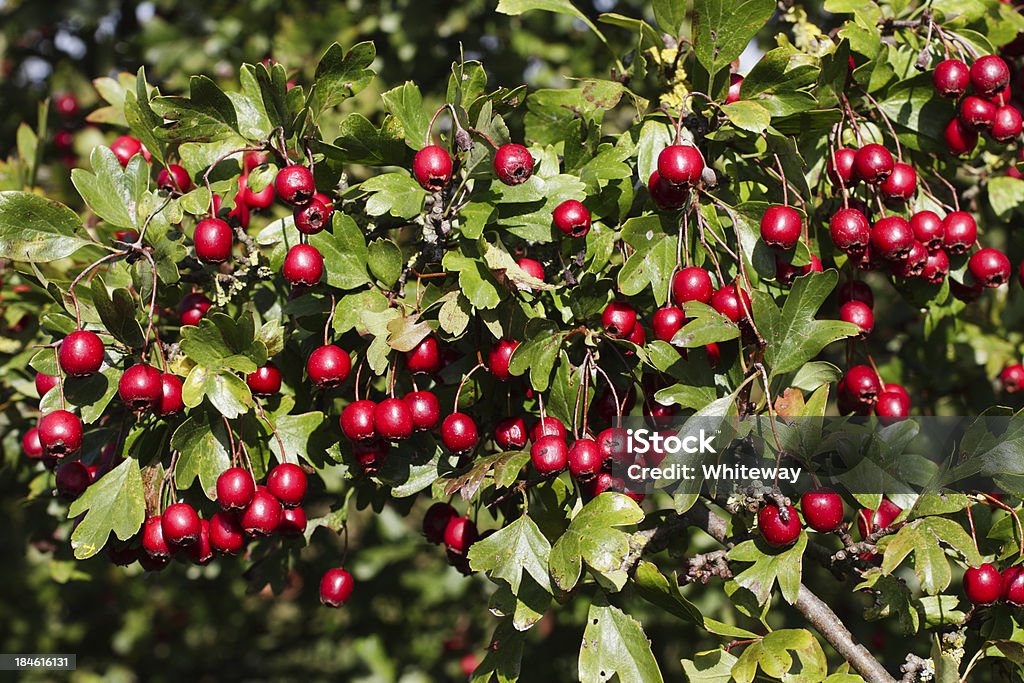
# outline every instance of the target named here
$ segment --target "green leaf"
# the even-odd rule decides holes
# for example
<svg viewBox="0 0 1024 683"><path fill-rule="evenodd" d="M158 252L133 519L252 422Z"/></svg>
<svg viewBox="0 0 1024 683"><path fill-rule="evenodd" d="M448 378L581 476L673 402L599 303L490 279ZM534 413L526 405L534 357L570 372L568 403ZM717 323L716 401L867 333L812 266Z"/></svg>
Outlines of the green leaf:
<svg viewBox="0 0 1024 683"><path fill-rule="evenodd" d="M419 320L417 315L395 317L387 323L388 336L387 341L389 346L397 351L405 353L412 350L425 338L430 334L431 328L428 322Z"/></svg>
<svg viewBox="0 0 1024 683"><path fill-rule="evenodd" d="M663 32L673 37L678 37L686 18L687 2L684 0L654 0L651 2L656 22Z"/></svg>
<svg viewBox="0 0 1024 683"><path fill-rule="evenodd" d="M380 283L389 288L395 285L402 272L403 261L401 248L392 240L381 238L371 242L368 248L368 265L370 272Z"/></svg>
<svg viewBox="0 0 1024 683"><path fill-rule="evenodd" d="M141 327L134 314L138 308L130 293L125 289L115 289L111 298L102 279L97 277L92 280L90 286L93 297L93 304L96 308L105 327L114 338L132 348L141 348L145 342Z"/></svg>
<svg viewBox="0 0 1024 683"><path fill-rule="evenodd" d="M409 174L395 172L378 175L363 182L359 188L370 193L366 202L366 213L372 216L378 216L389 214L397 218L412 218L420 214L427 193Z"/></svg>
<svg viewBox="0 0 1024 683"><path fill-rule="evenodd" d="M585 17L569 0L499 0L496 11L500 13L515 16L529 11L540 10L568 15L584 21Z"/></svg>
<svg viewBox="0 0 1024 683"><path fill-rule="evenodd" d="M83 228L77 215L64 205L33 193L6 191L0 193L0 253L13 260L38 263L53 261L67 257L84 247L90 246L92 242L74 234Z"/></svg>
<svg viewBox="0 0 1024 683"><path fill-rule="evenodd" d="M757 134L762 134L770 126L772 114L763 106L755 102L742 100L722 106L722 111L733 125L741 129Z"/></svg>
<svg viewBox="0 0 1024 683"><path fill-rule="evenodd" d="M766 551L759 541L749 540L742 543L730 550L728 556L730 560L754 563L730 582L749 590L757 599L759 604L764 605L771 596L772 588L777 580L786 601L793 605L799 592L802 573L802 557L807 544L807 533L802 531L797 541L790 547L783 550Z"/></svg>
<svg viewBox="0 0 1024 683"><path fill-rule="evenodd" d="M316 411L301 414L270 417L285 449L282 453L280 444L266 425L268 442L271 450L280 463L298 463L300 459L313 463L309 453L309 448L313 435L324 423L325 417L322 412Z"/></svg>
<svg viewBox="0 0 1024 683"><path fill-rule="evenodd" d="M114 226L124 228L136 228L140 226L139 213L140 205L148 189L149 179L149 165L141 154L134 156L124 169L110 148L98 145L93 151L90 158L92 172L81 169L72 169L72 181L81 196L102 219Z"/></svg>
<svg viewBox="0 0 1024 683"><path fill-rule="evenodd" d="M468 258L455 251L450 251L443 257L442 266L449 271L455 271L459 273L459 283L462 293L476 309L488 310L497 307L501 300L501 291L490 270L484 267L478 258Z"/></svg>
<svg viewBox="0 0 1024 683"><path fill-rule="evenodd" d="M217 410L229 419L234 419L246 412L252 404L252 396L247 384L239 377L231 372L210 370L198 364L190 371L183 384L183 401L188 408L196 408L206 396Z"/></svg>
<svg viewBox="0 0 1024 683"><path fill-rule="evenodd" d="M176 487L180 490L187 490L193 483L198 477L205 495L211 500L216 500L216 480L231 464L229 449L229 438L223 421L218 415L202 410L191 414L174 432L169 445L180 453L174 472Z"/></svg>
<svg viewBox="0 0 1024 683"><path fill-rule="evenodd" d="M987 184L989 203L994 213L1002 220L1008 220L1016 209L1024 205L1024 180L1005 176L998 176L990 179Z"/></svg>
<svg viewBox="0 0 1024 683"><path fill-rule="evenodd" d="M368 251L365 238L354 220L349 216L339 211L334 211L332 220L333 232L324 231L310 237L309 243L320 251L324 258L327 282L332 287L345 290L355 289L370 282L367 270Z"/></svg>
<svg viewBox="0 0 1024 683"><path fill-rule="evenodd" d="M76 558L82 560L96 555L105 545L112 531L119 540L126 541L136 534L143 524L146 510L142 479L137 459L129 458L95 482L69 507L69 519L85 515L72 534L71 543Z"/></svg>
<svg viewBox="0 0 1024 683"><path fill-rule="evenodd" d="M711 79L741 54L749 42L765 24L774 12L775 4L772 0L695 0L693 9L692 28L693 51L697 59L709 73Z"/></svg>
<svg viewBox="0 0 1024 683"><path fill-rule="evenodd" d="M470 566L476 571L485 571L492 580L501 579L508 583L514 593L519 594L523 571L527 573L550 594L551 590L547 567L551 546L530 516L524 515L494 534L473 544L469 553Z"/></svg>
<svg viewBox="0 0 1024 683"><path fill-rule="evenodd" d="M338 42L331 45L320 60L316 68L314 84L310 91L307 101L314 112L314 119L326 110L336 106L361 91L372 82L375 76L374 72L369 68L376 58L376 51L373 42L365 41L354 46L344 54Z"/></svg>
<svg viewBox="0 0 1024 683"><path fill-rule="evenodd" d="M564 534L555 542L550 555L550 574L556 585L563 591L571 591L579 581L584 560L596 576L617 590L623 586L628 576L628 567L622 567L623 561L629 552L631 535L615 527L633 525L643 520L644 514L635 501L625 495L616 493L603 493L587 503L571 522Z"/></svg>
<svg viewBox="0 0 1024 683"><path fill-rule="evenodd" d="M381 95L385 107L395 118L401 126L403 131L403 137L409 147L417 150L428 144L426 140L429 121L423 107L423 100L418 86L411 82L407 82L401 86L388 91Z"/></svg>
<svg viewBox="0 0 1024 683"><path fill-rule="evenodd" d="M148 150L157 164L163 165L165 161L163 147L156 135L156 131L163 125L163 119L154 112L150 105L150 89L146 81L145 68L141 66L135 75L135 90L126 89L124 100L124 111L125 119L130 127L132 132Z"/></svg>
<svg viewBox="0 0 1024 683"><path fill-rule="evenodd" d="M70 379L65 382L64 399L69 407L78 407L83 424L94 424L102 415L116 393L122 372L118 367L111 365L87 377ZM54 388L41 397L40 412L44 414L63 408L58 388ZM51 349L45 349L48 354L52 356Z"/></svg>
<svg viewBox="0 0 1024 683"><path fill-rule="evenodd" d="M224 313L214 312L203 317L197 326L184 326L181 330L182 339L180 345L182 351L199 366L212 371L229 369L244 373L254 372L256 368L266 363L267 357L266 347L255 339L252 318L244 317L237 321Z"/></svg>
<svg viewBox="0 0 1024 683"><path fill-rule="evenodd" d="M237 135L238 125L236 112L232 101L212 80L205 76L193 76L190 80L190 97L159 97L154 99L151 104L156 113L171 121L172 125L159 131L160 136L168 142L188 142L224 140Z"/></svg>
<svg viewBox="0 0 1024 683"><path fill-rule="evenodd" d="M770 296L758 291L753 298L753 313L758 330L767 343L765 350L765 362L774 375L794 371L813 358L827 346L837 340L858 335L859 330L854 324L837 321L819 321L813 318L838 281L838 274L834 269L819 273L813 273L797 278L789 293L781 311Z"/></svg>
<svg viewBox="0 0 1024 683"><path fill-rule="evenodd" d="M733 679L732 670L738 658L725 650L720 649L696 654L692 660L680 660L689 683L731 683Z"/></svg>
<svg viewBox="0 0 1024 683"><path fill-rule="evenodd" d="M604 595L599 595L590 606L579 658L579 673L581 681L606 682L614 679L622 683L656 683L664 680L652 651L650 643L639 622L616 607L609 605Z"/></svg>
<svg viewBox="0 0 1024 683"><path fill-rule="evenodd" d="M514 627L513 619L505 619L496 628L486 651L483 661L478 665L471 678L471 683L492 683L496 680L500 683L515 683L519 680L524 641L524 635Z"/></svg>
<svg viewBox="0 0 1024 683"><path fill-rule="evenodd" d="M671 345L687 348L696 348L705 346L709 344L734 339L740 336L739 327L729 319L721 315L711 307L698 301L691 301L685 303L685 314L690 321L676 333L671 341Z"/></svg>
<svg viewBox="0 0 1024 683"><path fill-rule="evenodd" d="M408 149L402 137L403 132L401 126L393 116L385 116L379 130L363 114L351 113L342 121L338 135L330 146L316 141L313 144L330 157L344 163L374 165L372 166L400 165L407 161Z"/></svg>
<svg viewBox="0 0 1024 683"><path fill-rule="evenodd" d="M634 583L639 594L646 600L679 618L703 626L704 619L699 609L679 593L678 588L663 575L656 565L645 560L641 560L636 567L634 575Z"/></svg>

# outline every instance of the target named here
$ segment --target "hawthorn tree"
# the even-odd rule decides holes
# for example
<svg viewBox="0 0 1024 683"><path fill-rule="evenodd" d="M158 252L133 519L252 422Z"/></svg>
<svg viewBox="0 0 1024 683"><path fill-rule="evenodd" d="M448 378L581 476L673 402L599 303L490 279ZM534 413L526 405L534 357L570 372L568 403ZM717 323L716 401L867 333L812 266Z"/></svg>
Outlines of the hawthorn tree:
<svg viewBox="0 0 1024 683"><path fill-rule="evenodd" d="M75 559L100 558L160 578L184 565L241 565L253 588L288 592L288 573L321 544L329 567L318 576L320 603L339 608L365 589L348 567L396 538L360 532L373 514L404 519L402 538L422 534L455 571L489 580L489 646L463 666L474 681L530 679L529 636L563 613L582 640L574 673L581 681L754 681L1018 680L1024 670L1019 479L1000 479L1003 493L911 494L880 489L759 486L726 497L707 489L642 495L620 480L621 418L768 418L775 439L765 458L810 466L837 447L820 435L790 431L787 419L874 415L891 459L903 458L917 416L996 414L996 374L1009 395L1024 387L1018 359L1020 296L1009 288L1017 242L1007 229L1024 202L1017 162L1022 123L1013 86L1024 22L1008 4L825 3L846 21L826 34L798 6L777 7L771 0L652 2L652 18L604 14L597 24L567 1L501 0L499 13L556 12L581 22L609 47L607 74L577 74L562 90L495 84L477 60L455 60L442 93L425 93L412 81L384 91L371 117L349 107L374 81L375 44L327 48L308 82L273 61L242 65L233 89L196 74L183 92L162 92L140 71L95 82L106 104L95 120L123 125L69 176L84 205L79 212L36 191L47 128L20 127L13 176L22 189L0 192L0 244L5 260L4 413L25 485L35 500L53 493L52 524L66 522ZM859 620L881 621L903 636L894 660L859 642L844 602L864 595ZM746 46L770 20L776 43L742 76L733 67ZM1020 475L1019 451L974 449L989 471ZM714 645L702 650L671 638L680 625ZM614 31L635 47L619 55L604 34Z"/></svg>

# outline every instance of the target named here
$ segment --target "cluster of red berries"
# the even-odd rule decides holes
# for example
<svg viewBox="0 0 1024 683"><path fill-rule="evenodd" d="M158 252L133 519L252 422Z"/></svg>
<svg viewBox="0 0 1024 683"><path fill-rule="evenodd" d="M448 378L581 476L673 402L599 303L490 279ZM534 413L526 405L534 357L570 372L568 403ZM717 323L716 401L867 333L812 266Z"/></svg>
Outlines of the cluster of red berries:
<svg viewBox="0 0 1024 683"><path fill-rule="evenodd" d="M459 514L450 504L438 502L432 505L425 514L422 526L423 532L428 541L438 545L445 544L449 563L466 576L473 572L469 566L468 553L470 548L481 536L474 521Z"/></svg>
<svg viewBox="0 0 1024 683"><path fill-rule="evenodd" d="M838 383L838 408L842 414L866 415L873 411L885 424L908 417L911 404L909 394L902 385L895 383L884 383L875 369L867 365L857 365L848 369Z"/></svg>
<svg viewBox="0 0 1024 683"><path fill-rule="evenodd" d="M690 195L690 191L702 181L705 165L704 157L696 147L689 145L674 144L666 147L659 153L656 170L650 175L648 182L648 190L651 197L661 209L677 209L683 207Z"/></svg>
<svg viewBox="0 0 1024 683"><path fill-rule="evenodd" d="M936 91L941 97L959 100L958 114L947 125L944 131L944 139L950 151L957 156L971 152L978 143L979 132L985 132L994 140L1001 143L1010 143L1020 136L1024 123L1021 113L1011 102L1010 69L1001 56L987 55L979 58L969 66L959 59L947 59L939 63L933 71L933 81ZM966 95L969 86L974 94Z"/></svg>
<svg viewBox="0 0 1024 683"><path fill-rule="evenodd" d="M1005 569L1001 572L993 565L989 563L984 563L979 566L967 568L963 578L963 585L966 596L971 603L978 606L989 605L1002 601L1013 607L1024 607L1024 567L1012 566Z"/></svg>
<svg viewBox="0 0 1024 683"><path fill-rule="evenodd" d="M840 528L844 519L844 508L841 496L835 491L825 488L818 488L807 492L801 497L800 507L807 525L818 532L827 533L833 532ZM773 503L767 503L758 510L757 521L758 530L765 541L774 547L787 547L796 541L802 529L802 524L796 507L787 504L784 509Z"/></svg>

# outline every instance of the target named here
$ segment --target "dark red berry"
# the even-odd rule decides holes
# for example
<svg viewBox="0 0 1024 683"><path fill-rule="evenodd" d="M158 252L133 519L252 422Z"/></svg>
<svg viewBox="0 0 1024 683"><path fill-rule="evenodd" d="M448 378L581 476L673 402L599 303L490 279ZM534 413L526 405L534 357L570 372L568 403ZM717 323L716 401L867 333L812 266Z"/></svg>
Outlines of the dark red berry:
<svg viewBox="0 0 1024 683"><path fill-rule="evenodd" d="M760 222L760 234L763 241L770 246L788 250L795 247L802 233L802 218L796 210L788 206L773 205L768 208L763 215Z"/></svg>
<svg viewBox="0 0 1024 683"><path fill-rule="evenodd" d="M144 363L140 363L129 367L120 378L118 385L119 398L133 411L139 412L149 409L158 409L163 396L163 387L161 373L154 367Z"/></svg>
<svg viewBox="0 0 1024 683"><path fill-rule="evenodd" d="M281 502L267 490L257 489L250 504L244 511L241 518L241 527L248 534L252 536L268 536L275 533L280 523L282 508Z"/></svg>
<svg viewBox="0 0 1024 683"><path fill-rule="evenodd" d="M985 563L977 567L968 568L964 574L963 583L965 594L973 605L988 605L996 602L1002 598L1004 590L1002 574L991 564Z"/></svg>
<svg viewBox="0 0 1024 683"><path fill-rule="evenodd" d="M909 414L910 406L910 401L908 396L904 393L886 390L880 394L874 408L875 415L879 417L884 424L890 424L898 420L906 418Z"/></svg>
<svg viewBox="0 0 1024 683"><path fill-rule="evenodd" d="M878 220L871 229L871 244L879 256L890 261L898 261L906 258L913 246L915 240L912 229L907 221L899 216L890 215Z"/></svg>
<svg viewBox="0 0 1024 683"><path fill-rule="evenodd" d="M184 408L183 395L183 385L181 379L175 375L168 373L161 373L160 378L160 399L154 407L154 411L160 416L164 417L174 415L181 412Z"/></svg>
<svg viewBox="0 0 1024 683"><path fill-rule="evenodd" d="M227 555L234 555L240 553L245 545L244 531L237 516L229 513L217 512L210 519L210 545L216 553Z"/></svg>
<svg viewBox="0 0 1024 683"><path fill-rule="evenodd" d="M120 136L111 143L110 148L122 166L126 167L131 159L136 155L142 153L143 147L139 140L130 136Z"/></svg>
<svg viewBox="0 0 1024 683"><path fill-rule="evenodd" d="M187 193L192 187L192 181L186 169L180 165L174 164L170 164L158 174L158 187L162 190L179 193Z"/></svg>
<svg viewBox="0 0 1024 683"><path fill-rule="evenodd" d="M887 200L908 200L915 194L917 187L917 173L910 165L900 162L895 162L891 175L878 187L881 193Z"/></svg>
<svg viewBox="0 0 1024 683"><path fill-rule="evenodd" d="M239 177L239 196L242 202L251 209L258 211L265 210L271 207L276 199L276 195L273 183L267 185L259 191L255 191L249 186L247 176L244 175Z"/></svg>
<svg viewBox="0 0 1024 683"><path fill-rule="evenodd" d="M407 439L413 435L414 427L411 411L408 406L402 399L394 398L387 398L376 405L374 412L374 427L377 435L381 438L394 441Z"/></svg>
<svg viewBox="0 0 1024 683"><path fill-rule="evenodd" d="M709 303L714 292L712 281L709 273L702 268L694 266L681 268L674 276L672 282L672 289L673 299L676 304L681 306L687 301L698 301L705 304Z"/></svg>
<svg viewBox="0 0 1024 683"><path fill-rule="evenodd" d="M427 390L419 390L407 394L402 398L408 406L410 411L415 431L428 431L436 427L440 420L440 404L435 394Z"/></svg>
<svg viewBox="0 0 1024 683"><path fill-rule="evenodd" d="M64 118L75 118L80 112L80 106L77 98L74 94L68 93L61 93L54 97L53 102L54 109L58 115Z"/></svg>
<svg viewBox="0 0 1024 683"><path fill-rule="evenodd" d="M973 246L977 239L977 225L971 214L961 211L955 211L948 214L943 221L943 244L945 251L951 254L964 254Z"/></svg>
<svg viewBox="0 0 1024 683"><path fill-rule="evenodd" d="M869 366L859 365L850 368L844 376L844 388L848 397L855 402L867 405L873 404L882 390L879 378L875 370Z"/></svg>
<svg viewBox="0 0 1024 683"><path fill-rule="evenodd" d="M800 506L806 524L816 531L826 533L835 531L842 525L844 513L842 497L836 492L827 488L818 488L807 492L801 497Z"/></svg>
<svg viewBox="0 0 1024 683"><path fill-rule="evenodd" d="M264 366L260 367L255 371L247 375L246 380L247 384L254 395L261 396L272 396L278 394L282 385L282 380L280 371L274 363L268 361Z"/></svg>
<svg viewBox="0 0 1024 683"><path fill-rule="evenodd" d="M532 175L534 167L534 160L528 149L520 144L508 143L503 145L496 151L493 164L495 173L499 180L506 185L518 185L527 181Z"/></svg>
<svg viewBox="0 0 1024 683"><path fill-rule="evenodd" d="M311 235L319 233L327 227L331 211L317 198L313 196L305 205L295 208L293 215L294 223L296 228L299 232L307 235Z"/></svg>
<svg viewBox="0 0 1024 683"><path fill-rule="evenodd" d="M204 295L200 293L191 293L182 298L179 304L178 309L179 321L181 325L197 325L204 315L212 306L212 302Z"/></svg>
<svg viewBox="0 0 1024 683"><path fill-rule="evenodd" d="M487 366L492 375L497 379L501 381L508 381L512 376L509 367L510 361L513 353L520 343L516 340L500 339L496 343L491 349L488 355Z"/></svg>
<svg viewBox="0 0 1024 683"><path fill-rule="evenodd" d="M282 269L282 273L286 281L293 286L309 287L318 284L324 275L324 260L319 250L309 244L296 244L290 248L286 255Z"/></svg>
<svg viewBox="0 0 1024 683"><path fill-rule="evenodd" d="M933 73L933 83L938 94L943 98L956 99L963 95L970 83L970 70L965 63L957 59L946 59L937 65Z"/></svg>
<svg viewBox="0 0 1024 683"><path fill-rule="evenodd" d="M510 417L503 420L496 425L495 432L495 440L499 447L505 451L522 449L528 441L526 424L522 417Z"/></svg>
<svg viewBox="0 0 1024 683"><path fill-rule="evenodd" d="M612 301L604 310L602 314L602 322L605 332L610 336L616 338L628 338L632 333L637 322L637 313L629 303L618 301Z"/></svg>
<svg viewBox="0 0 1024 683"><path fill-rule="evenodd" d="M475 447L478 440L478 431L475 421L467 414L456 412L447 416L442 423L441 430L441 440L447 450L454 453L460 453L468 451Z"/></svg>
<svg viewBox="0 0 1024 683"><path fill-rule="evenodd" d="M179 502L171 505L165 509L161 518L162 535L165 541L172 546L184 546L192 544L198 540L201 532L200 518L193 507L186 503Z"/></svg>
<svg viewBox="0 0 1024 683"><path fill-rule="evenodd" d="M742 320L746 319L751 309L751 303L750 298L746 291L733 285L728 285L715 291L711 299L710 304L717 312L732 321L737 323Z"/></svg>
<svg viewBox="0 0 1024 683"><path fill-rule="evenodd" d="M82 422L77 416L65 410L56 410L45 415L38 421L38 436L45 455L57 458L63 458L76 452L81 448L83 429Z"/></svg>
<svg viewBox="0 0 1024 683"><path fill-rule="evenodd" d="M57 494L65 498L74 499L81 495L88 487L91 482L91 476L85 465L78 461L71 461L62 463L57 469L55 475L55 482Z"/></svg>
<svg viewBox="0 0 1024 683"><path fill-rule="evenodd" d="M895 162L890 151L878 143L870 143L857 150L854 160L854 172L860 179L873 184L883 183L893 171Z"/></svg>
<svg viewBox="0 0 1024 683"><path fill-rule="evenodd" d="M285 507L292 508L301 504L305 497L308 485L306 474L301 467L293 463L283 463L274 467L267 476L267 491Z"/></svg>
<svg viewBox="0 0 1024 683"><path fill-rule="evenodd" d="M850 301L843 304L840 308L840 320L856 325L860 330L860 337L865 337L872 331L874 324L873 312L870 307L859 301Z"/></svg>
<svg viewBox="0 0 1024 683"><path fill-rule="evenodd" d="M451 518L446 526L444 534L444 542L448 550L459 555L464 555L479 536L476 526L473 521L464 517L456 516Z"/></svg>
<svg viewBox="0 0 1024 683"><path fill-rule="evenodd" d="M833 154L829 155L826 172L831 182L836 185L851 187L857 183L860 179L854 172L854 162L857 154L857 150L846 148L835 149Z"/></svg>
<svg viewBox="0 0 1024 683"><path fill-rule="evenodd" d="M575 441L568 452L567 459L568 468L573 477L584 480L591 478L600 472L603 462L603 456L597 442L593 439L585 437Z"/></svg>
<svg viewBox="0 0 1024 683"><path fill-rule="evenodd" d="M37 460L42 458L44 453L39 434L39 428L33 427L25 432L21 440L21 445L22 451L25 457L31 460Z"/></svg>
<svg viewBox="0 0 1024 683"><path fill-rule="evenodd" d="M433 374L441 368L441 359L439 347L437 340L433 335L428 335L413 348L405 354L406 365L410 372Z"/></svg>
<svg viewBox="0 0 1024 683"><path fill-rule="evenodd" d="M222 509L226 511L242 510L249 506L255 494L256 486L252 474L243 468L233 467L224 471L218 478L216 486L217 500Z"/></svg>
<svg viewBox="0 0 1024 683"><path fill-rule="evenodd" d="M672 145L663 149L659 154L657 164L657 171L660 177L668 184L674 186L694 186L700 182L705 165L703 157L697 148L687 145Z"/></svg>
<svg viewBox="0 0 1024 683"><path fill-rule="evenodd" d="M441 502L437 502L430 507L425 514L422 525L422 529L425 537L432 543L439 544L444 542L445 531L451 519L457 516L456 510L449 504Z"/></svg>
<svg viewBox="0 0 1024 683"><path fill-rule="evenodd" d="M339 420L340 426L346 437L353 441L361 441L373 439L376 435L374 424L374 412L377 404L370 400L363 399L351 403L342 410Z"/></svg>
<svg viewBox="0 0 1024 683"><path fill-rule="evenodd" d="M564 440L567 438L567 430L563 422L557 418L550 416L545 416L536 422L530 431L530 440L535 443L545 436L555 436Z"/></svg>
<svg viewBox="0 0 1024 683"><path fill-rule="evenodd" d="M348 354L335 345L324 345L314 350L310 355L307 362L307 372L310 378L318 387L327 388L338 386L346 380L351 370L351 360Z"/></svg>
<svg viewBox="0 0 1024 683"><path fill-rule="evenodd" d="M146 519L143 526L141 544L143 549L149 557L156 558L165 558L169 557L171 553L171 549L163 533L162 520L160 515L156 515Z"/></svg>
<svg viewBox="0 0 1024 683"><path fill-rule="evenodd" d="M302 507L296 507L283 509L280 523L277 532L282 535L287 536L297 536L301 535L305 532L308 521L307 516Z"/></svg>
<svg viewBox="0 0 1024 683"><path fill-rule="evenodd" d="M743 76L733 72L730 76L730 83L727 94L726 104L730 104L739 101L741 98L741 87L744 80Z"/></svg>
<svg viewBox="0 0 1024 683"><path fill-rule="evenodd" d="M874 301L873 293L869 285L865 282L861 280L848 280L839 285L837 294L840 304L852 301L858 301L866 304L869 308L873 307Z"/></svg>
<svg viewBox="0 0 1024 683"><path fill-rule="evenodd" d="M204 566L212 560L214 551L211 541L210 532L210 523L204 519L200 519L200 531L199 538L193 543L186 548L186 554L193 563L197 565Z"/></svg>
<svg viewBox="0 0 1024 683"><path fill-rule="evenodd" d="M563 202L556 207L553 213L553 221L556 228L564 234L574 237L583 237L589 232L591 225L591 215L583 203L577 200L570 199Z"/></svg>
<svg viewBox="0 0 1024 683"><path fill-rule="evenodd" d="M775 547L785 547L796 541L800 534L802 527L796 508L792 506L787 506L788 519L783 521L779 507L768 503L759 510L757 520L758 529L766 542Z"/></svg>
<svg viewBox="0 0 1024 683"><path fill-rule="evenodd" d="M1003 596L1003 600L1014 607L1020 607L1024 606L1024 569L1018 566L1005 569L1002 574L1004 589Z"/></svg>
<svg viewBox="0 0 1024 683"><path fill-rule="evenodd" d="M40 398L44 396L48 391L57 385L59 381L58 377L49 375L39 372L37 372L34 379L34 382L37 393Z"/></svg>
<svg viewBox="0 0 1024 683"><path fill-rule="evenodd" d="M986 55L979 58L971 65L969 74L972 88L980 94L986 97L993 97L1008 86L1010 78L1010 69L1002 58L995 55Z"/></svg>
<svg viewBox="0 0 1024 683"><path fill-rule="evenodd" d="M920 242L931 252L942 246L944 231L942 219L932 211L924 210L912 215L909 222L915 238Z"/></svg>
<svg viewBox="0 0 1024 683"><path fill-rule="evenodd" d="M98 371L102 364L105 351L103 343L95 333L87 330L78 330L66 336L60 346L58 353L58 361L62 371L67 375L73 377L87 376Z"/></svg>
<svg viewBox="0 0 1024 683"><path fill-rule="evenodd" d="M568 457L568 448L564 438L551 435L538 439L531 448L531 461L534 467L541 476L552 476L562 471L566 468Z"/></svg>
<svg viewBox="0 0 1024 683"><path fill-rule="evenodd" d="M209 263L222 263L230 257L234 240L232 228L225 221L215 218L201 220L196 226L193 239L197 257L201 261Z"/></svg>
<svg viewBox="0 0 1024 683"><path fill-rule="evenodd" d="M996 105L988 100L973 95L966 97L961 101L958 116L963 125L973 130L988 130L994 122L996 110Z"/></svg>
<svg viewBox="0 0 1024 683"><path fill-rule="evenodd" d="M1007 143L1012 141L1019 137L1024 127L1024 119L1018 109L1012 105L1005 105L997 108L994 115L990 131L991 137L998 142Z"/></svg>
<svg viewBox="0 0 1024 683"><path fill-rule="evenodd" d="M274 184L276 195L285 203L294 206L302 206L309 202L316 190L313 174L307 167L300 165L288 165L278 171Z"/></svg>
<svg viewBox="0 0 1024 683"><path fill-rule="evenodd" d="M545 274L544 269L541 263L533 259L523 257L516 261L517 265L528 275L543 282L545 279ZM519 288L529 290L529 285L521 284Z"/></svg>
<svg viewBox="0 0 1024 683"><path fill-rule="evenodd" d="M424 189L433 192L438 192L444 189L451 181L453 168L453 160L445 149L436 145L430 145L424 147L417 152L413 160L413 175Z"/></svg>
<svg viewBox="0 0 1024 683"><path fill-rule="evenodd" d="M867 219L861 211L851 208L845 208L838 211L831 217L829 225L831 238L837 249L848 254L856 254L863 253L869 243L871 235L871 227Z"/></svg>
<svg viewBox="0 0 1024 683"><path fill-rule="evenodd" d="M858 514L858 528L862 538L866 538L870 534L875 532L881 529L889 527L893 522L901 513L902 509L887 499L883 499L878 509L873 511L865 508L860 510Z"/></svg>
<svg viewBox="0 0 1024 683"><path fill-rule="evenodd" d="M926 248L920 242L915 239L909 252L903 261L893 262L890 265L890 272L897 277L908 278L913 278L921 276L927 264L929 254Z"/></svg>
<svg viewBox="0 0 1024 683"><path fill-rule="evenodd" d="M997 287L1008 282L1011 274L1011 266L1008 258L999 250L992 248L983 248L971 256L968 264L968 268L973 278L984 286L992 288Z"/></svg>
<svg viewBox="0 0 1024 683"><path fill-rule="evenodd" d="M1024 365L1018 364L1013 364L1004 368L1000 374L1000 381L1004 390L1008 393L1017 393L1024 390Z"/></svg>
<svg viewBox="0 0 1024 683"><path fill-rule="evenodd" d="M659 208L668 210L673 209L677 209L683 206L689 196L689 191L688 187L684 185L674 186L662 179L658 171L654 171L649 178L648 187L649 194Z"/></svg>
<svg viewBox="0 0 1024 683"><path fill-rule="evenodd" d="M941 249L938 249L929 253L924 267L921 273L921 277L933 284L941 284L948 273L949 269L949 261L946 252Z"/></svg>
<svg viewBox="0 0 1024 683"><path fill-rule="evenodd" d="M334 568L327 571L321 579L319 591L321 603L326 606L336 608L346 603L351 596L354 586L354 581L350 573L342 568Z"/></svg>
<svg viewBox="0 0 1024 683"><path fill-rule="evenodd" d="M677 332L682 328L685 323L685 316L681 310L671 305L667 305L657 310L652 317L652 327L655 337L660 340L666 342L670 342Z"/></svg>
<svg viewBox="0 0 1024 683"><path fill-rule="evenodd" d="M961 156L970 153L976 147L978 140L978 132L975 130L964 125L959 117L954 117L947 125L943 133L943 137L947 147L952 154L956 156Z"/></svg>

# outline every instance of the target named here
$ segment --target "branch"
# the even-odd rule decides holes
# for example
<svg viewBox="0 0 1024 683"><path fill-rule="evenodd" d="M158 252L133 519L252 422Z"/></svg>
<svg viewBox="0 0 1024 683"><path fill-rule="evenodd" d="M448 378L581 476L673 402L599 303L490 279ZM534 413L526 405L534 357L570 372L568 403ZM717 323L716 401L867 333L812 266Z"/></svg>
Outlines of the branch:
<svg viewBox="0 0 1024 683"><path fill-rule="evenodd" d="M864 646L859 644L831 608L802 583L794 606L830 645L869 683L898 683ZM701 504L687 512L684 516L690 523L701 528L726 547L730 546L726 521Z"/></svg>

